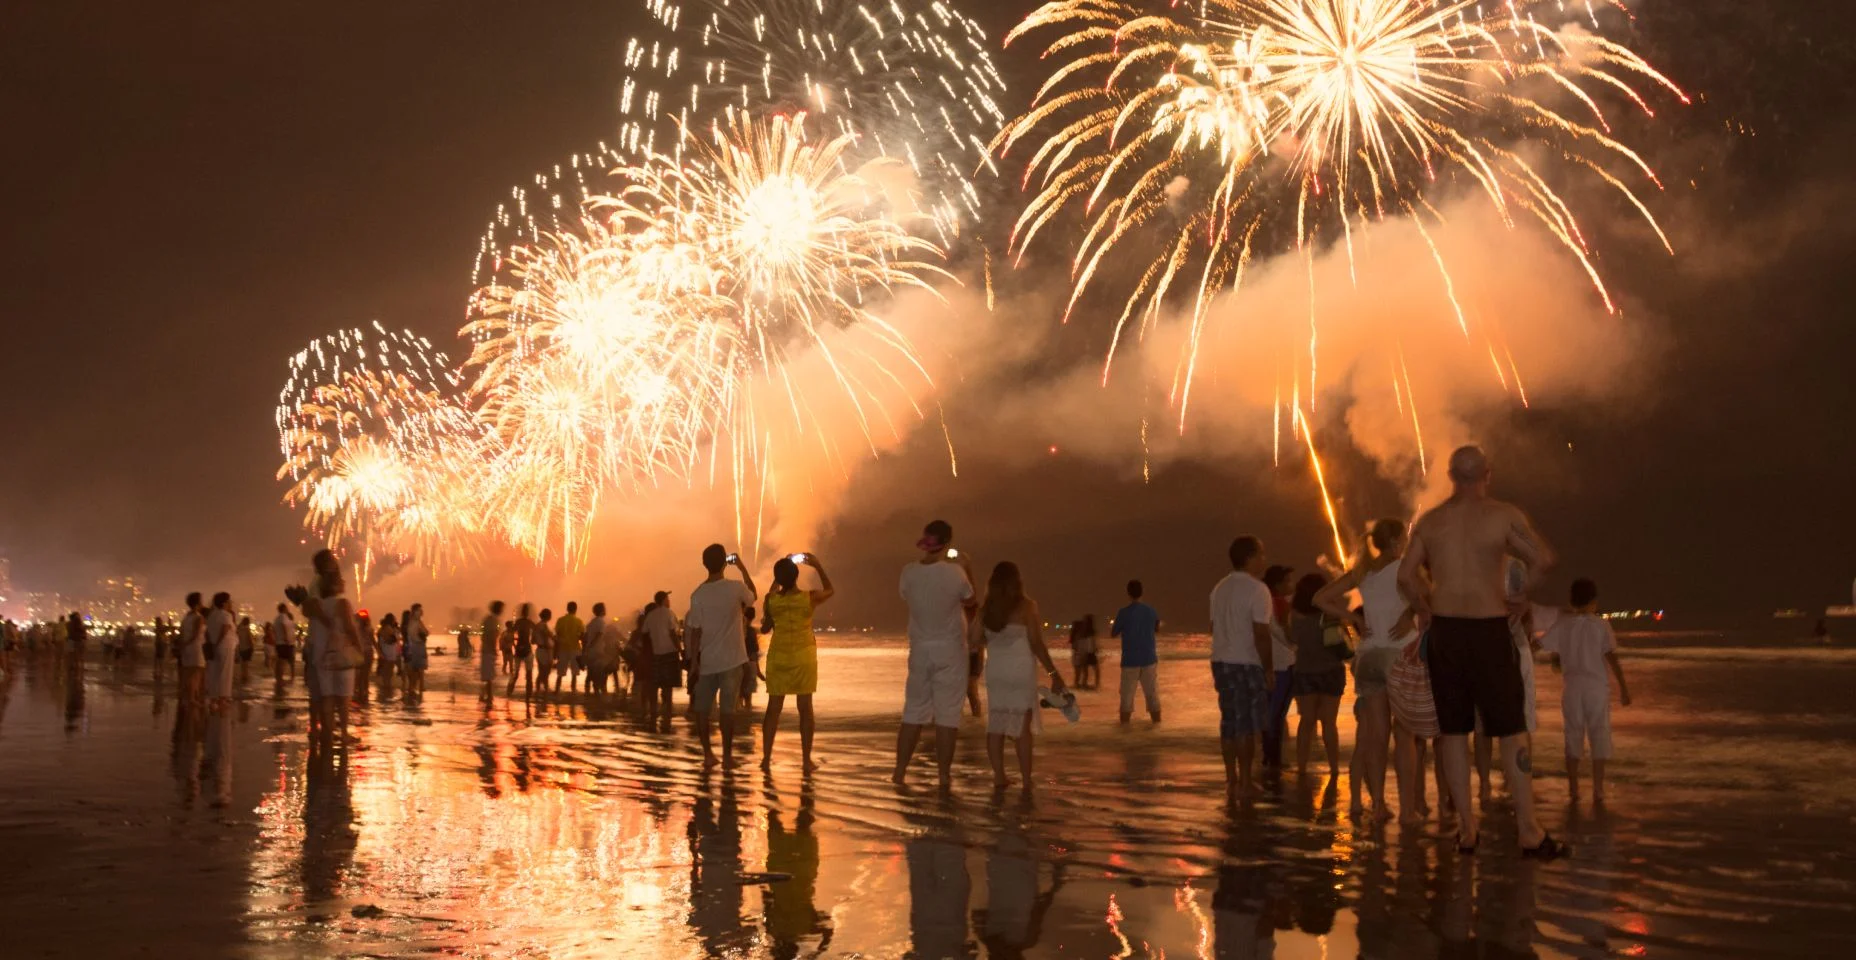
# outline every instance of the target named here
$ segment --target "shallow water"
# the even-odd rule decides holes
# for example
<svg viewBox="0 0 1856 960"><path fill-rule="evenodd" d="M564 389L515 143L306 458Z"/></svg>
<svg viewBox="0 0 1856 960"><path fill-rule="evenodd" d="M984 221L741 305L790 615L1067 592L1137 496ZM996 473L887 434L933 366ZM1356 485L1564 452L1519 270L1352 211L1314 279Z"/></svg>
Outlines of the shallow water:
<svg viewBox="0 0 1856 960"><path fill-rule="evenodd" d="M466 665L438 656L424 701L357 708L352 748L326 767L307 758L300 684L280 695L254 677L230 714L177 724L171 669L157 682L150 665L89 665L77 679L48 663L20 664L0 689L0 956L43 956L1017 957L1841 956L1856 936L1856 749L1856 655L1845 651L1660 648L1626 655L1636 706L1613 712L1617 751L1608 810L1566 803L1554 674L1541 668L1538 793L1550 828L1576 845L1572 859L1541 867L1520 860L1498 813L1474 862L1457 856L1444 831L1356 826L1346 814L1347 784L1288 786L1235 816L1224 811L1215 711L1202 644L1180 643L1161 666L1166 724L1114 725L1116 667L1104 667L1105 691L1082 694L1083 723L1046 716L1034 799L992 796L978 720L964 732L954 801L887 785L905 653L900 644L827 645L822 652L818 776L801 778L791 708L773 776L706 777L682 719L667 734L573 696L480 706ZM933 780L925 756L913 771L921 785Z"/></svg>

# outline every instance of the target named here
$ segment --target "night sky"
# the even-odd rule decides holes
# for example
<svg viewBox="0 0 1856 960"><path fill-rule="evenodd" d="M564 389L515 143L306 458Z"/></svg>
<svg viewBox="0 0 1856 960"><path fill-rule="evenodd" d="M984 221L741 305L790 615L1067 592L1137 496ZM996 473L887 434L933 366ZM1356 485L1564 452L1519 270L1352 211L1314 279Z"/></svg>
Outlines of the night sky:
<svg viewBox="0 0 1856 960"><path fill-rule="evenodd" d="M76 589L92 576L139 571L176 596L240 572L302 564L299 518L281 503L272 412L288 356L317 335L375 320L424 332L454 355L481 226L514 183L612 133L622 46L640 2L207 2L166 6L123 2L9 4L0 41L5 335L0 378L9 406L0 424L0 545L22 587ZM1680 256L1600 238L1600 257L1641 345L1641 368L1615 402L1558 406L1551 395L1486 426L1502 494L1526 505L1566 558L1561 574L1599 577L1609 606L1667 606L1689 625L1757 619L1777 607L1846 602L1856 567L1856 445L1852 326L1852 124L1850 14L1829 4L1640 0L1634 45L1696 95L1696 105L1666 111L1644 151L1672 189L1657 202ZM860 474L842 520L821 546L840 567L840 622L899 622L893 575L929 514L946 514L989 556L1018 559L1050 613L1113 609L1122 580L1138 574L1182 626L1199 621L1231 535L1257 531L1285 561L1305 567L1327 535L1305 474L1270 468L1268 454L1168 467L1143 485L1137 466L1068 462L1061 453L1031 467L968 450L960 477L911 484L908 503L884 495L902 480L936 471L938 431L928 428L902 451ZM1339 451L1337 490L1353 523L1398 508L1398 493ZM1030 6L1007 4L980 16L996 32Z"/></svg>

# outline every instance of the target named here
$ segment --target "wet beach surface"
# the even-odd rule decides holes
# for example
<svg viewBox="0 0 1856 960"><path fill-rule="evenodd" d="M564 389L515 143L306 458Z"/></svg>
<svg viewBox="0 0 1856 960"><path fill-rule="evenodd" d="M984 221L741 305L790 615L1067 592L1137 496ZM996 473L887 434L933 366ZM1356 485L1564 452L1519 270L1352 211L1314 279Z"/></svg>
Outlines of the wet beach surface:
<svg viewBox="0 0 1856 960"><path fill-rule="evenodd" d="M1636 706L1613 711L1617 751L1607 809L1567 803L1554 672L1540 668L1537 792L1550 830L1574 844L1572 859L1543 866L1520 860L1499 797L1479 856L1458 857L1447 827L1362 826L1349 819L1347 783L1287 781L1248 810L1226 811L1204 646L1178 640L1160 667L1167 722L1117 727L1113 657L1074 727L1047 711L1034 796L992 794L980 720L964 728L954 799L937 799L925 754L906 793L887 783L906 655L899 643L822 644L818 775L800 776L796 716L789 704L771 777L749 762L732 776L705 775L685 720L654 731L628 714L569 694L480 705L472 665L435 655L424 702L376 701L355 709L352 746L326 765L307 755L301 683L277 695L259 662L230 712L177 723L172 667L89 663L80 674L22 659L0 685L0 951L5 957L634 956L669 957L1806 957L1847 955L1856 925L1856 656L1843 650L1663 647L1626 653ZM1342 707L1343 751L1352 745L1350 709Z"/></svg>

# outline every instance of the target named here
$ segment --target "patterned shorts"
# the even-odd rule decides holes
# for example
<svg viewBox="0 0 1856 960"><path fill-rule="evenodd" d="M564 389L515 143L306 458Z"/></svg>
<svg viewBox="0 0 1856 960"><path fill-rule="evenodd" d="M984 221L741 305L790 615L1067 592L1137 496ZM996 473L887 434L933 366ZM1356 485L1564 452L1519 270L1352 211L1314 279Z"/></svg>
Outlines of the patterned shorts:
<svg viewBox="0 0 1856 960"><path fill-rule="evenodd" d="M1269 725L1269 685L1264 669L1259 665L1227 663L1214 661L1211 665L1220 708L1220 739L1235 740L1259 734Z"/></svg>

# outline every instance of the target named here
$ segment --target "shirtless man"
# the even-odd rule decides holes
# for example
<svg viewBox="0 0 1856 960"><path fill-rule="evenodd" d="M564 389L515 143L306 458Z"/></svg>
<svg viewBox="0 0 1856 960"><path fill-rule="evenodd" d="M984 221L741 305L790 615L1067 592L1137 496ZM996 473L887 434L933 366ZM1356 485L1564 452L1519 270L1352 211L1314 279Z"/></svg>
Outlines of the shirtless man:
<svg viewBox="0 0 1856 960"><path fill-rule="evenodd" d="M1553 560L1553 554L1520 509L1489 497L1490 466L1480 448L1466 445L1452 453L1448 470L1455 488L1451 499L1426 513L1415 525L1399 571L1399 587L1429 633L1429 665L1442 743L1439 751L1450 797L1460 819L1458 850L1473 853L1480 836L1470 788L1468 738L1480 711L1486 734L1499 739L1504 773L1515 804L1518 834L1524 856L1548 860L1564 854L1564 848L1544 832L1535 813L1523 691L1509 620L1527 610L1525 595L1511 600L1506 583L1507 560L1511 555L1526 563L1529 591Z"/></svg>

